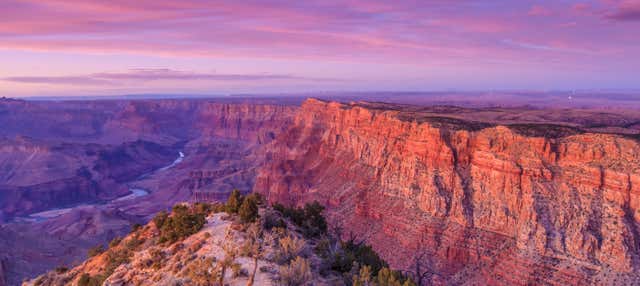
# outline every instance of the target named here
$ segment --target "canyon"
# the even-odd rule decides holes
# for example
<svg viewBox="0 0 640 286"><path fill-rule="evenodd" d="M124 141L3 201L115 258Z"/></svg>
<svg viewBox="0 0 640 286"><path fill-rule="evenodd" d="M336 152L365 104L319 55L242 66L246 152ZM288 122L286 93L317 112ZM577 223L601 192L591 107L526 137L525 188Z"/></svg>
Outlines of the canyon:
<svg viewBox="0 0 640 286"><path fill-rule="evenodd" d="M428 283L437 285L486 284L511 285L545 284L560 285L617 284L638 284L640 199L640 113L634 110L570 109L555 109L527 106L494 106L413 104L372 102L373 97L361 102L358 98L300 99L258 99L254 98L73 101L0 100L0 151L0 280L12 285L60 265L73 266L83 262L88 248L129 232L133 225L147 223L154 214L182 201L225 200L231 190L262 193L269 202L300 206L316 200L324 205L331 227L345 238L356 237L371 245L395 269L410 270L418 261L429 268ZM35 220L32 215L52 210L54 215ZM148 195L132 196L135 189L147 191ZM180 152L185 158L173 165Z"/></svg>
<svg viewBox="0 0 640 286"><path fill-rule="evenodd" d="M156 212L170 208L176 202L191 200L192 193L196 191L189 173L207 171L217 174L198 187L198 191L213 193L237 189L247 192L251 190L256 166L260 164L260 158L255 150L269 141L289 123L297 107L287 104L275 104L266 100L247 102L242 100L121 100L87 101L30 101L7 99L0 101L0 171L0 278L0 284L16 285L22 280L61 265L74 265L86 258L86 249L127 233L133 225L146 223Z"/></svg>
<svg viewBox="0 0 640 286"><path fill-rule="evenodd" d="M514 110L479 110L459 108L419 108L384 104L328 102L310 99L303 104L290 129L269 145L267 154L268 162L259 172L254 190L265 195L269 201L291 204L318 201L327 206L330 223L339 226L344 234L355 234L368 242L397 268L410 270L420 258L430 269L429 281L433 284L527 285L534 284L569 285L606 284L615 285L640 283L637 273L640 236L638 230L640 215L640 145L637 139L637 126L633 123L611 128L621 131L623 135L589 131L592 127L603 128L578 116L565 116L572 111L556 112L565 119L546 116L546 120L521 122L523 117L498 124L488 116L482 121L474 121L491 112L507 115ZM583 118L604 118L608 116L587 116Z"/></svg>

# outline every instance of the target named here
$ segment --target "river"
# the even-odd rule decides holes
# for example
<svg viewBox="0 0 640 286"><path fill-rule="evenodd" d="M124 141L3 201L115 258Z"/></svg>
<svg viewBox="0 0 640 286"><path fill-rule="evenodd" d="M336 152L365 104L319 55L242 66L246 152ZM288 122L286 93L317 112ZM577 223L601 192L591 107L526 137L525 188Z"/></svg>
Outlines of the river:
<svg viewBox="0 0 640 286"><path fill-rule="evenodd" d="M70 212L75 209L85 207L101 205L108 205L106 204L121 202L141 197L146 196L150 193L149 191L141 188L130 185L129 188L130 193L124 196L99 204L82 204L66 208L57 208L31 214L25 217L15 218L16 221L41 221L60 216ZM164 171L172 168L183 161L185 157L184 153L180 151L177 158L170 164L144 174L137 179L139 180L156 173Z"/></svg>

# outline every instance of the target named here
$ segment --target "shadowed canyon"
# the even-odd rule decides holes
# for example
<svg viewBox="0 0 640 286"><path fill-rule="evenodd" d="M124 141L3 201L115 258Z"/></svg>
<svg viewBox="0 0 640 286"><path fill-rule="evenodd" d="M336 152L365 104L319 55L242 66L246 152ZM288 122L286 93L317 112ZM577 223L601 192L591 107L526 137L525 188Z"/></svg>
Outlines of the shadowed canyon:
<svg viewBox="0 0 640 286"><path fill-rule="evenodd" d="M297 207L315 201L323 205L329 225L345 238L353 235L371 245L394 269L409 270L420 260L430 271L425 285L581 285L596 284L615 285L640 283L637 273L640 262L640 112L632 109L599 109L593 104L584 108L572 108L525 105L515 100L512 104L482 106L464 101L417 102L409 97L391 102L381 97L347 97L267 99L259 98L62 101L0 100L0 284L14 285L61 265L74 266L83 263L88 248L128 233L135 224L147 224L155 214L180 202L226 201L232 189L262 194L268 202Z"/></svg>

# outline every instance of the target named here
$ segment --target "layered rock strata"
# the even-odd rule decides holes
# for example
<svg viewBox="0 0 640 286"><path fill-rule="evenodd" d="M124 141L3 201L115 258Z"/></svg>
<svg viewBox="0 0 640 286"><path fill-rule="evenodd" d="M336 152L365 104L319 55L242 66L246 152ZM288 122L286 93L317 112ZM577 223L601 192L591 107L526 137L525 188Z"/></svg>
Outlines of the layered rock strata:
<svg viewBox="0 0 640 286"><path fill-rule="evenodd" d="M438 284L486 283L510 285L537 283L564 285L595 283L633 283L638 266L640 235L640 144L634 140L615 135L589 133L547 137L529 136L538 133L505 126L486 126L459 121L443 125L439 119L408 120L397 110L371 109L354 104L343 104L310 99L303 104L291 127L275 139L266 155L269 162L259 171L254 190L266 195L270 201L294 204L317 200L327 205L332 222L342 227L344 234L353 233L367 240L396 267L411 268L416 253L427 252L432 259L426 262L436 273L429 279Z"/></svg>

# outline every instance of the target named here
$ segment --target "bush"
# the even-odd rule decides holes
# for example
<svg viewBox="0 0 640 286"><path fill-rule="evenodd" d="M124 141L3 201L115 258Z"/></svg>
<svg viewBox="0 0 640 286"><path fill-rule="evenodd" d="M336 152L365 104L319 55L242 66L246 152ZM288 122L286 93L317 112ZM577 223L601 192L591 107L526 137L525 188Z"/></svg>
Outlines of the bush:
<svg viewBox="0 0 640 286"><path fill-rule="evenodd" d="M105 278L110 276L115 270L119 266L123 264L129 263L132 252L126 249L121 249L119 250L112 250L107 253L107 261L103 275Z"/></svg>
<svg viewBox="0 0 640 286"><path fill-rule="evenodd" d="M280 274L280 285L289 286L299 286L304 285L309 282L312 278L311 268L309 262L305 259L301 257L296 257L289 265L280 267L279 276Z"/></svg>
<svg viewBox="0 0 640 286"><path fill-rule="evenodd" d="M212 267L214 262L213 258L197 258L192 262L187 265L184 271L185 276L189 277L190 283L185 285L193 285L197 286L202 285L213 285L212 281L218 280L221 274L218 268ZM174 285L182 285L182 283L177 283Z"/></svg>
<svg viewBox="0 0 640 286"><path fill-rule="evenodd" d="M257 219L259 215L258 204L257 199L253 197L249 197L245 198L238 212L242 222L245 223L249 223L253 222Z"/></svg>
<svg viewBox="0 0 640 286"><path fill-rule="evenodd" d="M95 276L93 277L86 273L83 273L78 281L78 286L100 286L104 280L101 276Z"/></svg>
<svg viewBox="0 0 640 286"><path fill-rule="evenodd" d="M55 272L59 274L61 274L67 272L69 270L68 267L63 266L59 266L55 268Z"/></svg>
<svg viewBox="0 0 640 286"><path fill-rule="evenodd" d="M263 226L264 229L270 230L274 228L281 228L286 229L287 227L286 222L280 217L274 213L266 211L264 215Z"/></svg>
<svg viewBox="0 0 640 286"><path fill-rule="evenodd" d="M104 252L105 250L103 245L98 245L93 247L88 250L88 257L93 257L98 255Z"/></svg>
<svg viewBox="0 0 640 286"><path fill-rule="evenodd" d="M309 203L305 204L304 208L286 207L278 203L274 204L273 208L292 221L296 226L300 227L303 233L307 237L318 237L323 234L327 234L328 225L322 213L325 208L316 201L310 204Z"/></svg>
<svg viewBox="0 0 640 286"><path fill-rule="evenodd" d="M370 266L372 275L376 276L381 269L389 266L370 246L360 243L356 243L352 240L341 243L341 252L336 253L331 268L336 271L344 273L351 271L352 266L356 263L359 265L366 265Z"/></svg>
<svg viewBox="0 0 640 286"><path fill-rule="evenodd" d="M168 217L168 213L165 211L160 211L153 219L153 221L157 228L160 229L161 229L165 222Z"/></svg>
<svg viewBox="0 0 640 286"><path fill-rule="evenodd" d="M246 199L250 199L255 201L257 205L263 205L265 201L264 202L264 198L261 194L257 193L252 193L248 195L247 194Z"/></svg>
<svg viewBox="0 0 640 286"><path fill-rule="evenodd" d="M133 250L135 249L142 244L143 244L144 240L140 239L138 235L135 235L130 238L130 239L126 241L125 246L128 250Z"/></svg>
<svg viewBox="0 0 640 286"><path fill-rule="evenodd" d="M159 241L162 243L167 242L172 243L185 238L199 231L203 227L206 222L206 214L201 212L190 211L189 208L183 205L177 205L173 207L173 211L171 216L166 215L161 212L153 219L159 227L160 235Z"/></svg>
<svg viewBox="0 0 640 286"><path fill-rule="evenodd" d="M132 228L131 232L135 232L141 229L142 227L142 225L138 223L134 223L132 226Z"/></svg>
<svg viewBox="0 0 640 286"><path fill-rule="evenodd" d="M109 243L109 248L113 248L119 245L122 240L122 238L120 237L116 237L112 239Z"/></svg>
<svg viewBox="0 0 640 286"><path fill-rule="evenodd" d="M289 235L280 239L278 244L278 248L276 252L276 261L281 264L288 263L292 259L303 254L303 252L305 249L305 241L294 236Z"/></svg>
<svg viewBox="0 0 640 286"><path fill-rule="evenodd" d="M226 205L226 209L228 213L238 213L238 212L243 201L243 197L238 189L234 189L228 199Z"/></svg>
<svg viewBox="0 0 640 286"><path fill-rule="evenodd" d="M366 265L359 269L360 270L358 275L354 275L352 279L352 282L353 286L360 286L371 285L371 267Z"/></svg>
<svg viewBox="0 0 640 286"><path fill-rule="evenodd" d="M375 280L378 286L416 286L415 282L411 279L403 275L401 272L392 270L386 267L384 267L379 271Z"/></svg>

